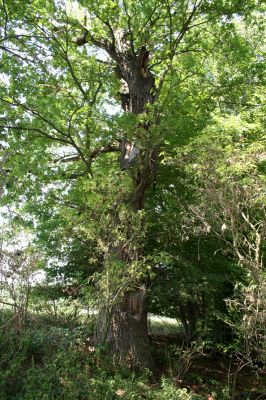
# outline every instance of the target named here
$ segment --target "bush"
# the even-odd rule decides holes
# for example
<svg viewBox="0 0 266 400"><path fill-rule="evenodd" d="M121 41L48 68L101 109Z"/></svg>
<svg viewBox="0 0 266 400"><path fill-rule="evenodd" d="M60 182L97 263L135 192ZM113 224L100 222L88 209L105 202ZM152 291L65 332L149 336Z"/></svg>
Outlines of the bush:
<svg viewBox="0 0 266 400"><path fill-rule="evenodd" d="M26 328L19 334L10 328L8 332L1 329L0 334L0 400L108 400L117 399L132 400L143 399L152 400L156 399L161 400L194 400L199 399L185 390L176 387L173 379L164 378L157 384L151 383L149 371L141 375L137 375L125 369L117 369L111 360L100 358L98 352L93 352L87 341L86 330L78 326L75 330L58 327L48 327L39 325Z"/></svg>

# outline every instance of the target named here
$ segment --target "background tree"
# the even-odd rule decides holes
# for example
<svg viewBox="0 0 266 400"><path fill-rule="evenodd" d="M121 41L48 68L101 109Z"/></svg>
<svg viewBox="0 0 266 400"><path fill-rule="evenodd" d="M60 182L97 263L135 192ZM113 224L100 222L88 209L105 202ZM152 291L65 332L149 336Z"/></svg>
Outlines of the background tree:
<svg viewBox="0 0 266 400"><path fill-rule="evenodd" d="M265 344L266 340L265 329L265 261L265 194L263 190L265 183L265 163L264 134L262 129L260 116L263 108L259 106L255 123L250 112L243 113L242 118L233 116L225 120L217 121L214 129L210 129L206 136L195 142L192 152L197 148L198 163L191 165L193 170L198 169L193 174L197 183L197 193L194 205L188 206L189 214L184 212L184 227L192 232L196 229L197 234L216 236L223 244L219 250L238 263L241 267L244 280L237 280L235 299L228 300L231 308L235 313L238 308L237 328L244 343L244 353L253 359L257 357L265 360ZM219 133L219 145L215 144L214 137Z"/></svg>

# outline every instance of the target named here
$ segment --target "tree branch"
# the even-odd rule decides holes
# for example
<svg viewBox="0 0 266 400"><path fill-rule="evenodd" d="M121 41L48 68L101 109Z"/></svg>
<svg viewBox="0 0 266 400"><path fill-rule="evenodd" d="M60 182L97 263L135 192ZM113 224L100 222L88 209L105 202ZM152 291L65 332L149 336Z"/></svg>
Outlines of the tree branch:
<svg viewBox="0 0 266 400"><path fill-rule="evenodd" d="M109 144L96 149L95 149L91 152L89 158L92 160L96 159L100 154L103 154L115 152L121 152L121 145L119 144ZM81 158L80 154L76 154L69 157L63 158L58 159L54 161L57 162L59 161L64 163L73 162L81 160Z"/></svg>
<svg viewBox="0 0 266 400"><path fill-rule="evenodd" d="M25 110L29 112L33 115L37 116L39 118L44 122L51 127L57 132L61 135L66 137L68 135L67 134L56 126L56 125L41 114L40 115L39 111L33 108L30 108L32 107L21 103L15 99L12 99L12 101L7 100L1 97L0 96L0 100L5 103L9 105L12 105L16 107L20 107Z"/></svg>
<svg viewBox="0 0 266 400"><path fill-rule="evenodd" d="M106 25L110 33L111 38L111 42L113 46L114 48L115 46L115 42L116 42L114 33L113 29L108 20L103 20L99 15L95 13L96 17L105 25Z"/></svg>
<svg viewBox="0 0 266 400"><path fill-rule="evenodd" d="M169 61L164 71L163 72L157 88L155 97L157 101L163 86L166 77L172 66L173 60L176 53L177 48L180 43L188 30L190 29L190 24L196 12L200 6L202 2L202 0L197 4L195 1L192 11L183 23L183 25L177 37L174 41L171 38L171 45L172 43L171 51L169 57Z"/></svg>
<svg viewBox="0 0 266 400"><path fill-rule="evenodd" d="M33 128L17 125L19 126L7 125L0 125L0 129L10 129L26 131L31 131L40 133L41 135L51 140L57 141L61 143L67 144L71 144L71 142L69 140L61 138L56 137L49 134L38 128Z"/></svg>
<svg viewBox="0 0 266 400"><path fill-rule="evenodd" d="M99 81L98 86L90 102L89 101L91 108L94 105L97 99L97 97L102 87L102 83L103 82Z"/></svg>
<svg viewBox="0 0 266 400"><path fill-rule="evenodd" d="M130 44L131 50L133 55L136 55L134 47L134 36L131 27L131 21L132 17L129 15L127 7L125 0L123 0L123 4L125 12L127 16L127 25L130 36Z"/></svg>
<svg viewBox="0 0 266 400"><path fill-rule="evenodd" d="M7 25L9 20L8 15L5 4L5 0L2 0L3 9L5 16L4 31L4 39L1 40L1 41L6 39L7 37Z"/></svg>
<svg viewBox="0 0 266 400"><path fill-rule="evenodd" d="M72 65L66 52L65 52L63 56L63 58L66 62L69 68L70 73L75 84L82 94L85 100L87 100L87 94L85 90L83 88L80 82L75 73Z"/></svg>

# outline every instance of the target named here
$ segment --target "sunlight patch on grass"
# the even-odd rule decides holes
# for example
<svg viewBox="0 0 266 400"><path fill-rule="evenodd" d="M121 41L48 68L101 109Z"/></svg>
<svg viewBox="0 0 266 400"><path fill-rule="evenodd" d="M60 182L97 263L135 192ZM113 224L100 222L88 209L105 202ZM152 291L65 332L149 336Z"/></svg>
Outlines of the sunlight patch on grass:
<svg viewBox="0 0 266 400"><path fill-rule="evenodd" d="M183 334L183 327L181 322L173 318L168 317L149 314L148 319L148 326L149 334L156 336L181 337L179 336Z"/></svg>

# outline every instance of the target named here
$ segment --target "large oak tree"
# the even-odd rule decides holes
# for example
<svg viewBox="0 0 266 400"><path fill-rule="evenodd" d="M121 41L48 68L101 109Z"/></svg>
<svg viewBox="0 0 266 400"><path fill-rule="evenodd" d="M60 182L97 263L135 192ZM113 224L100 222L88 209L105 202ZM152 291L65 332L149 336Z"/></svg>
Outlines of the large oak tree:
<svg viewBox="0 0 266 400"><path fill-rule="evenodd" d="M95 335L96 345L108 345L109 350L121 361L135 367L152 367L152 361L148 346L145 277L148 270L144 249L145 239L145 199L155 191L156 174L160 173L160 164L170 155L174 147L188 141L191 136L198 135L211 119L211 114L217 107L230 109L236 104L254 73L246 67L256 61L257 51L242 32L244 24L250 22L253 9L260 6L254 1L172 1L150 0L146 2L126 0L119 1L99 0L18 2L4 0L1 7L1 110L2 160L1 175L5 184L3 191L3 201L15 202L25 221L34 225L40 238L48 230L50 251L55 245L57 231L63 230L64 243L60 242L61 253L67 252L75 237L82 237L91 249L101 267L96 284L101 298L101 309Z"/></svg>

